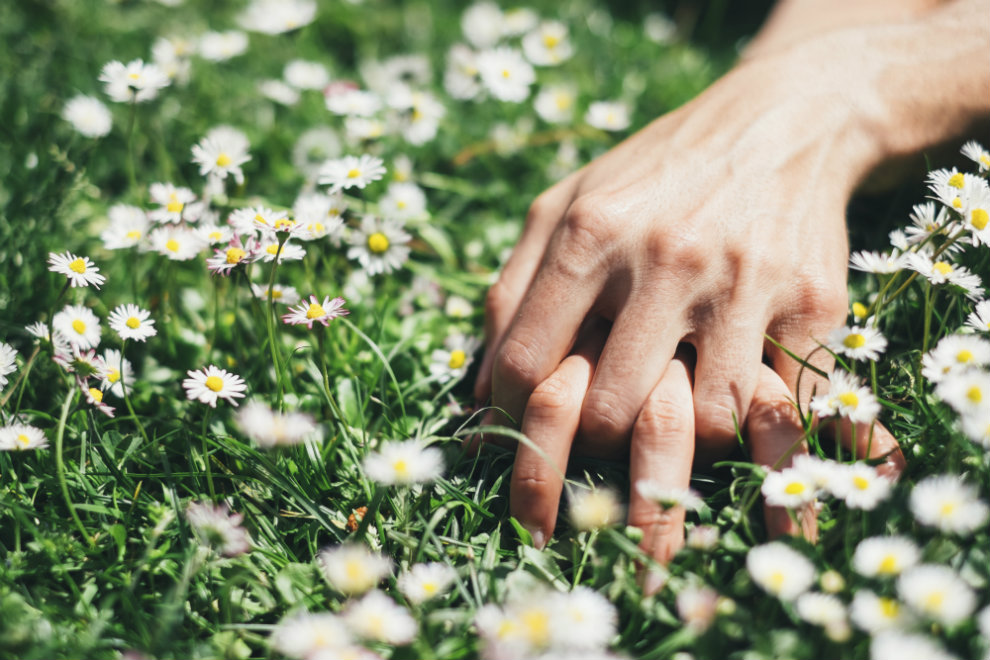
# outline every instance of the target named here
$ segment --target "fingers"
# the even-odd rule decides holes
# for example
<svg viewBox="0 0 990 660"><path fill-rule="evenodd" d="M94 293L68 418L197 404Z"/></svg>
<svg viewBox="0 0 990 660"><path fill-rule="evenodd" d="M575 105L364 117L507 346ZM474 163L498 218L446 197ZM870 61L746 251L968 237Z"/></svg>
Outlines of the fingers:
<svg viewBox="0 0 990 660"><path fill-rule="evenodd" d="M748 411L745 427L753 462L759 465L775 466L779 469L790 466L794 455L807 453L802 421L794 405L791 391L778 374L765 365L761 365L758 383ZM785 507L764 506L767 531L771 537L787 534L796 535L801 534L813 542L817 535L815 511L812 504L798 512L799 526L791 517Z"/></svg>
<svg viewBox="0 0 990 660"><path fill-rule="evenodd" d="M685 511L683 507L664 510L655 502L645 499L636 485L645 480L655 481L659 487L680 490L689 488L694 448L694 419L692 409L691 383L687 367L679 358L670 362L659 383L653 388L635 421L630 450L630 488L629 523L643 530L642 549L661 562L667 562L684 543L684 525Z"/></svg>
<svg viewBox="0 0 990 660"><path fill-rule="evenodd" d="M498 279L488 292L486 302L485 334L487 345L475 386L475 399L481 402L490 397L492 384L492 368L496 350L539 266L551 235L570 203L577 179L572 175L548 190L535 200L529 210L522 234Z"/></svg>
<svg viewBox="0 0 990 660"><path fill-rule="evenodd" d="M554 530L563 484L563 478L574 436L577 430L582 401L592 376L595 355L584 351L565 358L554 373L532 392L523 420L522 431L533 444L519 442L513 469L510 486L510 508L512 513L530 533L537 548L542 548Z"/></svg>

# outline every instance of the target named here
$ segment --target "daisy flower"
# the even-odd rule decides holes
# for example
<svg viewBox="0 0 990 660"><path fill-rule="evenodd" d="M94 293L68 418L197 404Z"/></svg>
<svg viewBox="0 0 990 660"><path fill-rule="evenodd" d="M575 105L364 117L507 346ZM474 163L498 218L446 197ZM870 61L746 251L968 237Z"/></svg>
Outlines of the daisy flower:
<svg viewBox="0 0 990 660"><path fill-rule="evenodd" d="M279 239L273 237L267 238L263 237L259 242L255 252L257 260L267 263L275 261L277 256L279 263L301 260L305 257L306 251L303 247L285 240L280 246Z"/></svg>
<svg viewBox="0 0 990 660"><path fill-rule="evenodd" d="M251 401L238 411L235 420L242 432L258 446L264 448L295 445L300 443L307 437L315 433L316 427L313 417L301 412L290 412L284 413L272 411L267 405L258 401Z"/></svg>
<svg viewBox="0 0 990 660"><path fill-rule="evenodd" d="M144 210L132 205L122 204L115 204L108 210L109 226L100 234L105 248L112 250L134 247L138 245L147 234L149 225L149 220Z"/></svg>
<svg viewBox="0 0 990 660"><path fill-rule="evenodd" d="M538 116L545 121L552 124L570 122L573 117L577 96L576 89L569 85L552 85L541 90L534 99L534 108Z"/></svg>
<svg viewBox="0 0 990 660"><path fill-rule="evenodd" d="M392 561L388 558L359 545L347 544L321 550L316 561L323 575L333 589L349 596L360 595L372 589L392 571Z"/></svg>
<svg viewBox="0 0 990 660"><path fill-rule="evenodd" d="M317 7L315 0L254 0L238 17L238 22L240 26L249 31L262 33L271 35L280 34L301 28L311 23L315 18Z"/></svg>
<svg viewBox="0 0 990 660"><path fill-rule="evenodd" d="M927 179L929 188L941 203L957 211L961 211L968 196L981 179L975 175L958 172L955 167L949 170L943 168L929 172Z"/></svg>
<svg viewBox="0 0 990 660"><path fill-rule="evenodd" d="M478 53L476 64L483 87L495 98L502 101L518 103L523 101L530 95L530 87L536 78L534 69L518 50L504 46Z"/></svg>
<svg viewBox="0 0 990 660"><path fill-rule="evenodd" d="M217 506L209 502L190 502L187 506L185 514L191 529L199 542L205 546L213 547L226 557L239 556L251 550L251 542L248 532L242 527L243 515L230 512L226 504Z"/></svg>
<svg viewBox="0 0 990 660"><path fill-rule="evenodd" d="M318 62L295 59L287 63L283 71L283 77L288 84L300 90L322 90L330 81L330 76L325 66Z"/></svg>
<svg viewBox="0 0 990 660"><path fill-rule="evenodd" d="M250 145L245 135L240 131L227 126L220 126L213 129L196 145L192 147L193 162L199 165L201 175L222 181L229 175L233 177L235 182L239 185L243 184L244 177L241 165L252 159L248 152Z"/></svg>
<svg viewBox="0 0 990 660"><path fill-rule="evenodd" d="M386 170L381 159L367 154L363 154L359 157L348 155L338 159L333 159L325 162L321 168L318 180L320 184L330 185L333 191L348 189L354 187L361 189L365 188L368 184L382 178Z"/></svg>
<svg viewBox="0 0 990 660"><path fill-rule="evenodd" d="M106 278L99 274L99 268L87 257L79 257L68 252L63 255L52 252L48 256L49 271L65 275L73 287L83 287L92 284L97 290L104 283Z"/></svg>
<svg viewBox="0 0 990 660"><path fill-rule="evenodd" d="M563 651L576 650L604 649L616 633L618 618L615 608L604 595L585 586L577 586L569 592L562 593L558 592L552 595L554 626L552 641L553 646Z"/></svg>
<svg viewBox="0 0 990 660"><path fill-rule="evenodd" d="M438 562L413 564L409 570L402 573L397 580L397 587L409 602L417 605L439 596L448 591L457 578L457 573L454 568L446 564Z"/></svg>
<svg viewBox="0 0 990 660"><path fill-rule="evenodd" d="M234 236L224 249L214 249L214 256L206 260L208 269L213 273L228 276L234 268L240 265L249 263L257 257L258 242L254 238L249 238L246 243L242 242L240 236Z"/></svg>
<svg viewBox="0 0 990 660"><path fill-rule="evenodd" d="M849 267L852 269L877 274L888 274L900 271L907 266L907 255L902 253L889 254L872 251L858 251L850 254Z"/></svg>
<svg viewBox="0 0 990 660"><path fill-rule="evenodd" d="M880 331L868 326L864 327L854 326L844 326L831 332L826 343L827 347L836 354L843 355L856 360L869 360L876 361L885 350L887 346L887 341Z"/></svg>
<svg viewBox="0 0 990 660"><path fill-rule="evenodd" d="M504 32L504 21L502 11L495 3L487 1L474 3L465 10L461 18L461 29L466 39L477 48L487 48L495 45L501 38Z"/></svg>
<svg viewBox="0 0 990 660"><path fill-rule="evenodd" d="M240 398L245 396L246 384L241 377L218 367L211 365L201 370L187 370L188 377L182 383L189 400L197 400L216 408L217 398L223 398L236 407L237 403L234 398Z"/></svg>
<svg viewBox="0 0 990 660"><path fill-rule="evenodd" d="M910 253L908 259L908 267L925 276L931 284L936 285L949 284L961 288L969 298L975 300L980 299L983 293L982 282L979 276L970 272L967 268L953 264L940 258L936 261L929 255L925 253Z"/></svg>
<svg viewBox="0 0 990 660"><path fill-rule="evenodd" d="M24 424L12 424L0 428L0 451L18 451L34 449L43 449L48 447L48 443L43 431L35 427Z"/></svg>
<svg viewBox="0 0 990 660"><path fill-rule="evenodd" d="M62 112L62 117L72 125L74 129L86 137L95 138L103 137L109 133L112 127L112 116L108 108L100 101L94 97L83 95L77 95L66 104Z"/></svg>
<svg viewBox="0 0 990 660"><path fill-rule="evenodd" d="M607 131L621 131L627 129L631 123L630 110L627 104L619 101L598 101L591 103L583 120L592 127Z"/></svg>
<svg viewBox="0 0 990 660"><path fill-rule="evenodd" d="M267 98L282 105L289 106L295 106L300 100L300 92L282 80L268 79L259 81L257 87L258 91Z"/></svg>
<svg viewBox="0 0 990 660"><path fill-rule="evenodd" d="M816 456L807 454L800 454L793 457L792 467L800 472L812 482L817 491L826 490L830 492L833 490L837 479L844 478L845 474L840 474L844 470L844 465L832 460L824 460Z"/></svg>
<svg viewBox="0 0 990 660"><path fill-rule="evenodd" d="M892 480L879 474L876 468L865 463L857 463L850 465L842 465L838 474L830 486L833 495L843 500L848 507L857 509L870 510L874 509L878 503L885 500L890 496L893 485Z"/></svg>
<svg viewBox="0 0 990 660"><path fill-rule="evenodd" d="M917 564L921 555L920 550L915 542L905 536L890 536L882 537L878 536L868 538L859 542L852 558L852 567L857 573L866 577L887 577L899 575L905 570Z"/></svg>
<svg viewBox="0 0 990 660"><path fill-rule="evenodd" d="M382 107L382 99L376 94L370 91L351 88L339 90L325 96L325 105L328 111L338 116L372 118Z"/></svg>
<svg viewBox="0 0 990 660"><path fill-rule="evenodd" d="M405 608L399 605L383 592L378 590L373 590L364 595L361 599L349 603L342 615L351 633L367 641L384 643L395 646L408 644L416 637L418 626L416 621Z"/></svg>
<svg viewBox="0 0 990 660"><path fill-rule="evenodd" d="M228 243L234 238L234 233L232 228L228 226L221 226L213 224L201 224L195 228L196 235L204 244L212 246L213 245Z"/></svg>
<svg viewBox="0 0 990 660"><path fill-rule="evenodd" d="M8 382L7 375L16 370L16 361L17 351L10 345L0 341L0 392L4 389Z"/></svg>
<svg viewBox="0 0 990 660"><path fill-rule="evenodd" d="M907 240L909 244L921 243L944 228L949 218L948 211L944 206L938 207L932 201L913 206L910 216L912 226L907 227L906 232Z"/></svg>
<svg viewBox="0 0 990 660"><path fill-rule="evenodd" d="M106 415L112 418L115 416L115 409L103 401L104 397L103 390L93 387L89 387L85 381L81 380L77 380L77 384L85 395L87 403Z"/></svg>
<svg viewBox="0 0 990 660"><path fill-rule="evenodd" d="M767 504L771 506L777 506L795 509L814 501L817 495L818 488L813 478L799 469L792 467L778 472L769 472L764 480L761 490Z"/></svg>
<svg viewBox="0 0 990 660"><path fill-rule="evenodd" d="M870 660L958 660L955 656L947 652L932 638L921 634L905 632L901 630L881 632L870 640Z"/></svg>
<svg viewBox="0 0 990 660"><path fill-rule="evenodd" d="M289 658L341 658L348 657L346 653L351 647L353 640L347 625L334 613L327 612L319 613L297 612L286 617L277 624L271 634L270 643L275 650Z"/></svg>
<svg viewBox="0 0 990 660"><path fill-rule="evenodd" d="M646 499L658 505L665 510L681 507L687 510L696 511L703 507L704 501L697 492L690 488L681 489L665 487L655 480L645 479L637 482L635 486L639 494Z"/></svg>
<svg viewBox="0 0 990 660"><path fill-rule="evenodd" d="M53 360L69 373L74 373L80 378L84 380L102 373L105 366L100 358L96 353L95 349L84 349L65 343L57 344L54 351ZM56 333L56 337L61 337L60 333Z"/></svg>
<svg viewBox="0 0 990 660"><path fill-rule="evenodd" d="M215 62L225 61L244 53L248 47L248 36L243 32L235 30L221 32L213 31L204 33L199 39L198 46L199 55L207 60Z"/></svg>
<svg viewBox="0 0 990 660"><path fill-rule="evenodd" d="M282 316L283 322L292 325L299 325L304 324L311 330L314 323L320 323L326 327L330 326L329 322L339 317L348 315L349 311L343 308L345 301L342 297L331 298L325 295L322 304L315 295L311 295L309 303L303 303L286 314Z"/></svg>
<svg viewBox="0 0 990 660"><path fill-rule="evenodd" d="M885 631L906 629L914 623L914 618L906 608L896 599L887 597L882 597L867 589L859 589L855 593L850 604L850 618L858 627L871 634L875 634Z"/></svg>
<svg viewBox="0 0 990 660"><path fill-rule="evenodd" d="M937 384L935 392L937 396L963 416L985 414L990 398L990 373L979 370L967 370L957 374L950 374Z"/></svg>
<svg viewBox="0 0 990 660"><path fill-rule="evenodd" d="M349 238L351 244L347 252L347 257L358 261L368 275L388 274L400 268L408 258L411 250L408 246L411 236L404 231L402 223L396 220L381 219L367 214L362 220L360 228L352 231Z"/></svg>
<svg viewBox="0 0 990 660"><path fill-rule="evenodd" d="M146 64L140 59L134 59L126 65L119 61L111 61L102 68L99 78L105 85L105 91L112 100L117 102L136 103L152 100L158 95L159 90L169 85L171 81L167 75L154 64Z"/></svg>
<svg viewBox="0 0 990 660"><path fill-rule="evenodd" d="M815 575L814 565L800 553L781 542L776 541L749 549L747 556L747 568L753 581L765 591L782 600L793 600L810 588L814 581Z"/></svg>
<svg viewBox="0 0 990 660"><path fill-rule="evenodd" d="M990 244L990 185L985 181L981 179L979 184L975 187L965 201L964 205L960 212L962 216L962 225L971 233L973 245Z"/></svg>
<svg viewBox="0 0 990 660"><path fill-rule="evenodd" d="M985 333L990 332L990 300L983 300L975 304L974 311L969 314L966 324L970 327L979 332Z"/></svg>
<svg viewBox="0 0 990 660"><path fill-rule="evenodd" d="M558 21L545 21L534 30L524 36L521 43L526 58L533 64L537 66L551 66L560 64L570 58L573 54L573 47L568 38L568 29L564 24Z"/></svg>
<svg viewBox="0 0 990 660"><path fill-rule="evenodd" d="M922 375L933 383L939 383L948 376L955 375L976 367L983 367L990 364L990 341L977 336L953 334L947 336L940 340L936 347L922 357Z"/></svg>
<svg viewBox="0 0 990 660"><path fill-rule="evenodd" d="M599 488L592 490L575 488L569 491L569 500L568 517L573 527L579 531L587 531L604 528L617 524L623 520L623 508L615 491L608 488Z"/></svg>
<svg viewBox="0 0 990 660"><path fill-rule="evenodd" d="M834 595L816 592L807 592L800 595L795 602L795 608L799 616L808 623L826 628L845 625L847 617L846 608L840 599Z"/></svg>
<svg viewBox="0 0 990 660"><path fill-rule="evenodd" d="M81 305L68 305L61 311L56 313L52 321L53 330L61 335L73 346L84 350L95 347L99 344L102 331L98 318L91 310Z"/></svg>
<svg viewBox="0 0 990 660"><path fill-rule="evenodd" d="M336 243L338 243L343 224L342 214L344 206L339 200L339 195L332 196L319 193L301 195L293 205L293 214L301 228L297 236L302 240L314 240L328 236Z"/></svg>
<svg viewBox="0 0 990 660"><path fill-rule="evenodd" d="M526 7L515 7L504 12L502 16L502 34L506 37L520 36L530 31L538 25L539 21L539 16L533 9Z"/></svg>
<svg viewBox="0 0 990 660"><path fill-rule="evenodd" d="M108 321L109 327L117 333L122 340L134 340L143 342L150 337L154 336L158 333L154 327L154 321L150 319L150 312L142 309L136 305L128 303L120 305L109 314Z"/></svg>
<svg viewBox="0 0 990 660"><path fill-rule="evenodd" d="M980 498L976 487L966 484L959 476L946 474L927 477L915 485L910 495L910 505L911 511L917 521L924 525L937 528L943 532L967 536L985 527L990 514L990 508Z"/></svg>
<svg viewBox="0 0 990 660"><path fill-rule="evenodd" d="M718 527L714 525L695 525L687 531L685 542L685 546L692 549L706 552L715 549L718 545L720 537L720 533Z"/></svg>
<svg viewBox="0 0 990 660"><path fill-rule="evenodd" d="M186 228L167 225L155 229L150 233L149 238L152 249L156 252L174 261L186 261L194 259L206 245L195 232Z"/></svg>
<svg viewBox="0 0 990 660"><path fill-rule="evenodd" d="M980 173L987 172L990 168L990 153L976 141L968 141L961 149L961 153L966 157L978 164Z"/></svg>
<svg viewBox="0 0 990 660"><path fill-rule="evenodd" d="M147 213L150 220L161 223L178 223L184 220L189 221L195 221L202 212L202 204L194 204L196 197L192 190L184 187L177 187L171 183L152 183L149 188L149 195L152 202L161 206Z"/></svg>
<svg viewBox="0 0 990 660"><path fill-rule="evenodd" d="M439 449L427 446L417 439L403 441L384 442L376 452L368 453L363 462L363 469L369 479L384 485L408 485L433 481L441 475L444 465L443 456Z"/></svg>
<svg viewBox="0 0 990 660"><path fill-rule="evenodd" d="M444 314L449 317L455 319L465 319L470 317L473 313L474 309L470 301L460 296L453 295L448 297L444 305Z"/></svg>
<svg viewBox="0 0 990 660"><path fill-rule="evenodd" d="M906 603L919 615L950 627L965 621L975 610L977 599L971 587L952 569L944 565L921 564L903 573L898 580L898 592L902 600Z"/></svg>
<svg viewBox="0 0 990 660"><path fill-rule="evenodd" d="M961 418L961 429L966 436L972 441L980 445L985 449L990 450L990 411L984 411L983 413L973 414Z"/></svg>
<svg viewBox="0 0 990 660"><path fill-rule="evenodd" d="M408 104L400 108L401 114L399 125L399 131L403 138L409 143L417 146L425 144L436 137L441 121L446 115L446 108L434 95L424 91L413 91L408 96Z"/></svg>
<svg viewBox="0 0 990 660"><path fill-rule="evenodd" d="M129 389L132 379L132 370L131 363L122 357L121 351L114 349L106 349L101 357L101 368L97 375L101 378L100 389L104 391L109 390L116 396L123 397L125 383Z"/></svg>
<svg viewBox="0 0 990 660"><path fill-rule="evenodd" d="M809 408L823 417L838 416L846 417L855 423L870 423L875 419L880 410L880 405L869 388L860 384L856 377L844 371L836 370L829 375L830 388L828 392L814 397Z"/></svg>
<svg viewBox="0 0 990 660"><path fill-rule="evenodd" d="M414 183L408 182L391 182L388 187L386 192L379 201L379 209L382 215L388 218L393 218L404 221L421 217L426 214L426 196L422 189Z"/></svg>
<svg viewBox="0 0 990 660"><path fill-rule="evenodd" d="M465 44L454 44L448 52L447 59L447 64L444 77L444 90L453 98L461 101L475 99L480 93L482 89L480 82L477 64L477 53Z"/></svg>
<svg viewBox="0 0 990 660"><path fill-rule="evenodd" d="M441 383L463 377L469 367L473 361L474 353L480 345L480 341L475 338L459 334L448 336L444 343L445 349L435 349L431 355L430 373Z"/></svg>
<svg viewBox="0 0 990 660"><path fill-rule="evenodd" d="M270 292L272 301L287 305L293 305L299 302L300 298L297 291L294 287L287 285L275 284L270 288L260 286L256 284L252 284L252 291L256 298L268 301Z"/></svg>
<svg viewBox="0 0 990 660"><path fill-rule="evenodd" d="M676 606L679 618L689 630L696 634L701 634L709 628L714 620L717 610L717 605L719 594L713 589L707 586L689 585L677 593Z"/></svg>

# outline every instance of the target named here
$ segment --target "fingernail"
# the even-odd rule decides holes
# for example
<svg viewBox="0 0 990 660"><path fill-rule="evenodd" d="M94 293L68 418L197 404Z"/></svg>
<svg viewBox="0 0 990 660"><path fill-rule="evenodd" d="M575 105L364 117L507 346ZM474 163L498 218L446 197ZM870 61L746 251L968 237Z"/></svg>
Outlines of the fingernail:
<svg viewBox="0 0 990 660"><path fill-rule="evenodd" d="M540 550L544 549L546 542L546 537L543 531L540 528L524 526L525 528L530 534L532 538L533 545L536 549Z"/></svg>
<svg viewBox="0 0 990 660"><path fill-rule="evenodd" d="M668 577L666 572L655 569L651 569L646 574L643 581L643 590L645 595L652 595L661 590L666 584Z"/></svg>

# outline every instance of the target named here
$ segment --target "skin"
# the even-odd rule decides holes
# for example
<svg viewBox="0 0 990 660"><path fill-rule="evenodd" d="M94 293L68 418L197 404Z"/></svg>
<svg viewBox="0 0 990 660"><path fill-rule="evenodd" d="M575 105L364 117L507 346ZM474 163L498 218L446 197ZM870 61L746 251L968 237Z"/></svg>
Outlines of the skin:
<svg viewBox="0 0 990 660"><path fill-rule="evenodd" d="M958 1L941 6L925 1L832 2L796 0L780 4L736 67L692 102L662 117L542 194L531 206L520 241L487 298L487 349L475 393L509 415L490 412L486 423L516 423L550 460L528 447L518 448L511 489L511 509L541 546L553 532L567 460L572 453L603 457L629 457L632 482L649 476L671 487L687 487L692 466L725 456L736 443L736 422L747 438L754 461L771 466L790 452L803 431L792 401L806 401L821 381L806 371L797 390L801 365L765 339L765 334L827 372L832 367L826 352L814 349L847 316L845 207L853 192L877 168L969 132L990 114L990 68L984 64L990 44L990 1ZM644 530L643 548L663 562L683 544L683 511L662 512L631 489L628 521ZM857 443L859 455L887 456L886 472L896 474L903 461L893 437L878 424L874 428L842 429L842 439ZM785 512L768 510L767 522L773 534L800 531Z"/></svg>

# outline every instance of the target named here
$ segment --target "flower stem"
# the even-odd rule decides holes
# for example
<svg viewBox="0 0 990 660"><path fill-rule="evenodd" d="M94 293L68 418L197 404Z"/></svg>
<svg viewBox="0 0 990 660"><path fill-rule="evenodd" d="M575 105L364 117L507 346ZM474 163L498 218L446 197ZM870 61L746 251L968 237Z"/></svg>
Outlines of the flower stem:
<svg viewBox="0 0 990 660"><path fill-rule="evenodd" d="M134 132L136 121L136 102L132 101L130 105L130 109L126 139L128 157L127 161L128 165L127 169L131 196L136 196L137 187L136 168L134 149Z"/></svg>
<svg viewBox="0 0 990 660"><path fill-rule="evenodd" d="M146 431L135 412L130 401L126 380L124 376L124 353L126 346L126 340L123 340L121 346L121 357L120 364L118 365L122 390L125 404L130 414L131 418L137 427L144 440L146 445L150 446L150 441Z"/></svg>
<svg viewBox="0 0 990 660"><path fill-rule="evenodd" d="M203 420L201 438L201 442L203 458L205 465L205 470L207 478L208 488L210 494L211 500L216 501L216 496L208 450L207 438L208 424L211 411L207 410L204 416Z"/></svg>
<svg viewBox="0 0 990 660"><path fill-rule="evenodd" d="M93 542L78 515L70 496L67 484L63 454L63 443L66 424L69 412L79 393L79 389L72 386L66 395L57 428L55 442L55 456L57 477L62 494L73 521L85 540L92 546Z"/></svg>
<svg viewBox="0 0 990 660"><path fill-rule="evenodd" d="M279 257L288 235L280 232L278 246L272 265L269 277L267 296L268 308L266 315L266 324L270 349L277 382L277 408L281 412L283 400L283 393L282 374L277 346L275 342L275 315L273 289L276 271L279 263Z"/></svg>
<svg viewBox="0 0 990 660"><path fill-rule="evenodd" d="M371 521L373 520L376 515L385 494L385 488L376 485L376 489L371 501L355 533L355 539L363 540Z"/></svg>

